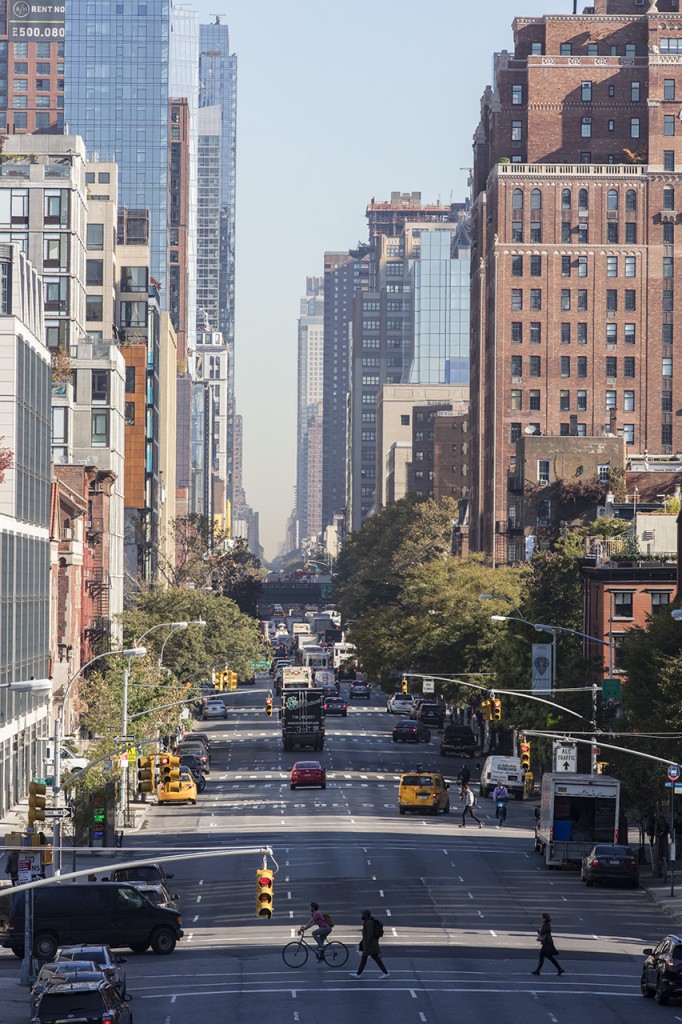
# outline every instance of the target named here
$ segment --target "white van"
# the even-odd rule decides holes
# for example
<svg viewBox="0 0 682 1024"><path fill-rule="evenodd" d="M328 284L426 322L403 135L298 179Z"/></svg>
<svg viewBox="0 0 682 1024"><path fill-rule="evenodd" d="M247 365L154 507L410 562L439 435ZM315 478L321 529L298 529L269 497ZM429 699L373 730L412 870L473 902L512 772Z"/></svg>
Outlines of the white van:
<svg viewBox="0 0 682 1024"><path fill-rule="evenodd" d="M522 800L524 795L524 774L519 757L503 756L492 755L486 758L480 775L480 796L485 797L491 796L498 782L503 782L511 796L518 800Z"/></svg>

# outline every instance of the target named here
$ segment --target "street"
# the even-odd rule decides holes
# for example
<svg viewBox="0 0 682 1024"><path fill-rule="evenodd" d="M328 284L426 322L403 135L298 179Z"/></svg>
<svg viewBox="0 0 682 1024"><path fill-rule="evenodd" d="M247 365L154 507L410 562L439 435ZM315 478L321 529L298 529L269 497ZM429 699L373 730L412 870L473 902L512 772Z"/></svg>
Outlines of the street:
<svg viewBox="0 0 682 1024"><path fill-rule="evenodd" d="M236 692L228 721L200 724L213 737L211 775L196 807L152 807L142 831L126 839L126 855L158 843L159 857L175 875L170 888L179 894L185 935L171 957L125 952L135 1024L185 1024L198 1018L235 1023L345 1022L360 1014L404 1024L451 1024L454 1019L489 1021L504 1024L575 1021L589 1016L603 1024L640 1024L665 1012L638 992L643 947L655 944L672 926L644 891L584 887L573 872L548 872L532 849L533 803L510 802L506 827L496 829L492 800L482 800L475 808L486 827L461 829L456 775L463 760L439 758L436 731L429 745L392 744L390 730L394 720L378 697L349 705L348 718L329 718L323 754L282 752L277 715L268 720L263 713L265 682ZM271 845L278 863L272 921L258 921L254 914L256 855L170 864L163 849L206 845ZM311 959L298 971L286 967L280 949L307 920L312 899L337 922L332 937L349 945L349 962L336 970ZM420 762L451 779L452 814L437 817L399 816L396 803L398 775ZM367 907L384 922L383 955L391 976L384 980L371 960L361 980L348 976L357 967L361 909ZM553 934L566 974L560 979L546 962L541 977L532 977L539 947L534 937L544 910L552 914ZM288 771L295 760L319 757L328 772L326 790L289 790ZM0 956L0 983L4 994L20 963L6 950ZM11 1001L1 1019L7 1024L28 1020L27 998L23 1004Z"/></svg>

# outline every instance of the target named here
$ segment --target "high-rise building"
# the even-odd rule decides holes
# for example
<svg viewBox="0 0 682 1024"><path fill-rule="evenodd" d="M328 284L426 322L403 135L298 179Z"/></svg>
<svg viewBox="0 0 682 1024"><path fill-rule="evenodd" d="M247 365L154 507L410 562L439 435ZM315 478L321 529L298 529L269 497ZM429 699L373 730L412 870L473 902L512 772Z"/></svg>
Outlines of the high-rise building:
<svg viewBox="0 0 682 1024"><path fill-rule="evenodd" d="M677 0L596 0L582 14L516 18L514 25L514 52L496 56L493 86L486 89L474 141L472 260L477 270L472 277L471 324L472 546L502 560L523 558L518 539L509 532L508 479L516 478L515 441L523 434L594 436L623 435L628 453L670 454L682 450L682 425L674 414L674 394L681 392L682 368L673 355L682 296L675 260L682 178L682 135L679 118L682 81L675 76L682 48Z"/></svg>
<svg viewBox="0 0 682 1024"><path fill-rule="evenodd" d="M306 281L306 293L300 302L300 313L298 321L297 453L296 492L296 514L300 539L308 539L321 531L321 488L317 479L317 490L309 476L309 469L314 466L318 469L312 476L317 477L321 463L321 426L323 391L324 331L324 283L322 277L308 277Z"/></svg>

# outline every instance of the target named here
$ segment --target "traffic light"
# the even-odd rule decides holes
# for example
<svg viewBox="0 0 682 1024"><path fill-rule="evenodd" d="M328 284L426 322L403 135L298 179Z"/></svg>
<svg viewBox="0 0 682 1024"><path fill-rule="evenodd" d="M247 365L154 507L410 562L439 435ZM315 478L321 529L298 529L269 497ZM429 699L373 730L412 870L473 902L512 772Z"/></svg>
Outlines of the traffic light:
<svg viewBox="0 0 682 1024"><path fill-rule="evenodd" d="M268 869L262 868L256 870L256 917L268 919L271 918L273 909L274 885L273 872Z"/></svg>
<svg viewBox="0 0 682 1024"><path fill-rule="evenodd" d="M273 712L273 701L272 697L265 697L265 712L268 717L271 717Z"/></svg>
<svg viewBox="0 0 682 1024"><path fill-rule="evenodd" d="M407 678L403 677L401 681L401 692L406 695L409 691L409 684Z"/></svg>
<svg viewBox="0 0 682 1024"><path fill-rule="evenodd" d="M163 783L165 787L172 787L176 785L179 787L180 773L180 758L169 755L163 755L161 758L161 774Z"/></svg>
<svg viewBox="0 0 682 1024"><path fill-rule="evenodd" d="M500 699L494 699L492 703L493 703L493 712L492 716L494 720L500 720L502 713L502 704Z"/></svg>
<svg viewBox="0 0 682 1024"><path fill-rule="evenodd" d="M45 820L46 790L46 784L31 781L29 785L29 792L28 823L32 825L37 821L41 822Z"/></svg>
<svg viewBox="0 0 682 1024"><path fill-rule="evenodd" d="M238 683L238 677L236 672L230 670L227 672L228 680L228 688L231 690L236 690Z"/></svg>
<svg viewBox="0 0 682 1024"><path fill-rule="evenodd" d="M153 756L138 757L137 765L138 767L138 780L139 790L144 793L153 792L154 788L154 760Z"/></svg>
<svg viewBox="0 0 682 1024"><path fill-rule="evenodd" d="M229 689L230 683L230 670L226 669L221 672L222 686L220 687L224 690Z"/></svg>
<svg viewBox="0 0 682 1024"><path fill-rule="evenodd" d="M487 720L488 721L492 719L492 702L486 699L482 701L480 706L483 720Z"/></svg>
<svg viewBox="0 0 682 1024"><path fill-rule="evenodd" d="M524 737L520 737L519 747L521 768L524 773L530 771L531 755L531 743Z"/></svg>

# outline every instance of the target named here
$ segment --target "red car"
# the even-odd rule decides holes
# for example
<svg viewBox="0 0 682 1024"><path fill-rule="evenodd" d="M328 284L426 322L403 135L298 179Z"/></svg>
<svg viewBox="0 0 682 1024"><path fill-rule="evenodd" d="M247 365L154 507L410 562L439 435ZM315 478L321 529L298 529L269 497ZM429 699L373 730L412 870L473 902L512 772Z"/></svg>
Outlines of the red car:
<svg viewBox="0 0 682 1024"><path fill-rule="evenodd" d="M294 764L291 770L290 779L290 788L293 790L300 786L319 786L323 789L326 789L326 771L321 765L319 761L299 761Z"/></svg>

